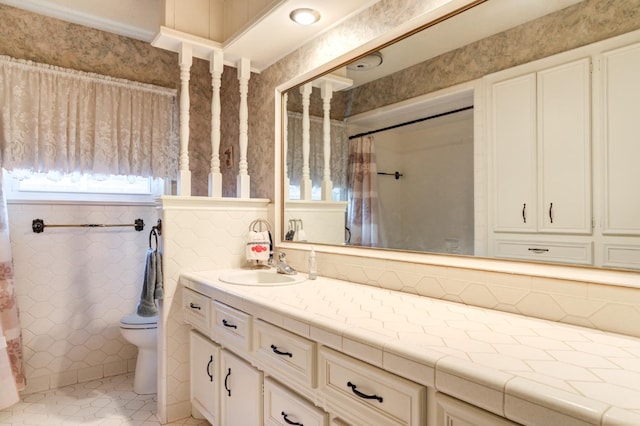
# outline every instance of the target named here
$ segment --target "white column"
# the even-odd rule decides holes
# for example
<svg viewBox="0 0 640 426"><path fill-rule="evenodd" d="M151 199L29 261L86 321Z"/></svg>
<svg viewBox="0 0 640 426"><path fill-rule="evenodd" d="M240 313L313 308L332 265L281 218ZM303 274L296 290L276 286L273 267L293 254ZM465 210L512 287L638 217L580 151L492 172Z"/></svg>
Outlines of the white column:
<svg viewBox="0 0 640 426"><path fill-rule="evenodd" d="M312 91L312 83L307 83L300 88L302 96L303 115L302 122L302 154L303 158L302 175L300 185L301 200L311 200L312 194L312 181L310 175L309 161L310 149L310 118L309 114L310 98Z"/></svg>
<svg viewBox="0 0 640 426"><path fill-rule="evenodd" d="M283 127L282 131L283 139L283 183L283 200L288 201L290 198L290 194L289 190L290 180L288 174L287 158L288 152L288 112L287 108L288 98L288 94L284 92L282 106L283 121L282 119Z"/></svg>
<svg viewBox="0 0 640 426"><path fill-rule="evenodd" d="M239 146L240 150L239 171L237 178L237 197L242 198L250 198L250 177L248 173L247 151L248 145L248 106L247 102L248 92L248 85L250 77L250 59L243 58L238 61L237 68L239 84L240 97L239 120Z"/></svg>
<svg viewBox="0 0 640 426"><path fill-rule="evenodd" d="M331 178L330 159L331 154L330 117L331 101L333 93L332 82L324 80L321 84L321 96L323 100L323 109L324 113L323 122L323 157L324 163L323 178L321 186L322 196L322 200L328 201L332 201L332 190L333 190Z"/></svg>
<svg viewBox="0 0 640 426"><path fill-rule="evenodd" d="M208 184L208 195L211 197L222 197L222 176L220 168L221 112L220 92L221 86L221 78L224 66L223 61L223 51L212 51L210 61L210 72L212 76L211 126L211 145L212 149L211 162L211 166Z"/></svg>
<svg viewBox="0 0 640 426"><path fill-rule="evenodd" d="M180 147L179 170L177 190L179 195L184 196L191 196L191 174L189 168L189 152L188 154L190 114L189 116L190 100L189 92L190 70L192 63L192 46L188 44L182 43L179 54L180 78L181 82L180 105Z"/></svg>

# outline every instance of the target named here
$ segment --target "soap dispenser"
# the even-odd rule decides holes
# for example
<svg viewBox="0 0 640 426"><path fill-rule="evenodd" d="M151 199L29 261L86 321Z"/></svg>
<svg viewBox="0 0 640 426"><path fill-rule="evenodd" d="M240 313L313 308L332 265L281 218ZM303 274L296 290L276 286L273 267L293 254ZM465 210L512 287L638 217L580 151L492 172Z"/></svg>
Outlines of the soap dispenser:
<svg viewBox="0 0 640 426"><path fill-rule="evenodd" d="M316 255L313 246L309 254L308 264L309 270L308 277L310 280L314 280L317 278L317 274Z"/></svg>

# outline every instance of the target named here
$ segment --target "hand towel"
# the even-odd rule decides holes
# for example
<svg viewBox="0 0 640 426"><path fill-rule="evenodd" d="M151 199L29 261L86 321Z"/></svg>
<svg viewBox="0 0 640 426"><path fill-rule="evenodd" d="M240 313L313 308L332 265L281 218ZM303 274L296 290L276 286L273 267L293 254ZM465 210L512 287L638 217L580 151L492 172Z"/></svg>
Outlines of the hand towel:
<svg viewBox="0 0 640 426"><path fill-rule="evenodd" d="M162 256L160 251L157 249L155 254L156 260L156 272L155 276L154 299L156 300L162 300L164 295L163 284Z"/></svg>
<svg viewBox="0 0 640 426"><path fill-rule="evenodd" d="M145 266L142 289L139 303L137 307L137 312L139 316L148 317L158 315L158 310L155 300L163 298L162 275L162 265L160 253L156 249L149 248L146 255Z"/></svg>
<svg viewBox="0 0 640 426"><path fill-rule="evenodd" d="M269 231L249 231L247 238L246 249L246 259L249 261L268 261L271 253L271 239Z"/></svg>

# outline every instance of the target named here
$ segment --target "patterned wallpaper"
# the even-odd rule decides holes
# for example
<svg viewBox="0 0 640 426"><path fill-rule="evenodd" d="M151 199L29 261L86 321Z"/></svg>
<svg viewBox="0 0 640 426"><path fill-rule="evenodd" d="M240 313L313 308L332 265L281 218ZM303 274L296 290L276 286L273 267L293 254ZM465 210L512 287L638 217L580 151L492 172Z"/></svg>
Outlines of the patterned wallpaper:
<svg viewBox="0 0 640 426"><path fill-rule="evenodd" d="M558 53L628 32L640 28L640 0L618 1L589 0L546 16L447 53L371 83L354 88L348 98L351 102L346 109L353 115L479 78L485 75L526 63Z"/></svg>
<svg viewBox="0 0 640 426"><path fill-rule="evenodd" d="M385 79L370 84L368 89L356 87L353 104L343 106L353 114L473 79L489 73L640 28L640 0L586 0L581 3L535 21L445 54ZM180 87L177 54L152 47L147 43L0 5L0 54L174 88ZM297 76L310 71L382 35L410 19L423 14L443 2L435 0L383 0L312 41L259 74L252 74L249 84L249 172L252 178L251 197L273 198L275 181L273 177L275 133L274 120L275 87ZM211 152L210 137L211 80L207 61L194 59L190 79L191 115L189 153L191 162L193 195L206 195ZM234 147L234 163L232 168L223 167L223 196L235 196L238 155L238 116L239 96L236 69L225 66L222 90L222 148ZM373 103L370 96L360 96L360 92L371 89L386 94ZM344 111L342 106L336 106L333 114ZM339 98L335 98L334 104L344 102Z"/></svg>
<svg viewBox="0 0 640 426"><path fill-rule="evenodd" d="M4 5L0 5L0 54L22 59L147 83L180 90L178 54L151 47L148 43L39 15ZM190 90L191 106L190 141L189 145L192 174L192 195L206 195L211 152L210 141L210 126L211 80L208 61L194 59L191 71Z"/></svg>

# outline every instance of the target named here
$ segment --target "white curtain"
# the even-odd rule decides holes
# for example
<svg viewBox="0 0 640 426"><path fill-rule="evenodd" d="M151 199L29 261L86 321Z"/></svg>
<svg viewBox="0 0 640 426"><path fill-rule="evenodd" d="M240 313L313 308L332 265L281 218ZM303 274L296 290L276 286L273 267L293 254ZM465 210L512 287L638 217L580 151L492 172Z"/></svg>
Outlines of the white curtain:
<svg viewBox="0 0 640 426"><path fill-rule="evenodd" d="M0 56L0 164L6 169L27 169L39 172L53 171L165 177L172 177L177 175L179 145L177 123L176 90L139 83Z"/></svg>
<svg viewBox="0 0 640 426"><path fill-rule="evenodd" d="M347 225L351 235L350 244L377 247L378 243L378 202L376 157L374 147L374 140L372 136L364 136L349 140L348 191Z"/></svg>
<svg viewBox="0 0 640 426"><path fill-rule="evenodd" d="M23 361L22 338L19 317L18 305L16 300L13 269L13 260L9 235L9 228L6 204L2 187L2 173L0 173L0 410L18 402L18 391L24 389L26 383L25 378Z"/></svg>
<svg viewBox="0 0 640 426"><path fill-rule="evenodd" d="M330 120L330 129L331 151L330 159L331 177L334 189L340 189L340 195L338 200L346 201L348 150L348 141L346 124L336 120ZM288 111L288 139L287 166L288 176L292 185L300 185L302 173L302 114ZM323 150L324 142L323 118L311 116L310 121L310 152L309 156L310 174L314 187L320 187L323 178L324 164L324 154Z"/></svg>

